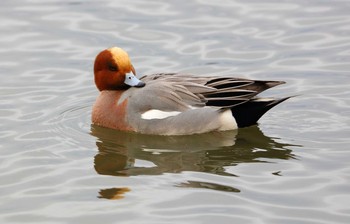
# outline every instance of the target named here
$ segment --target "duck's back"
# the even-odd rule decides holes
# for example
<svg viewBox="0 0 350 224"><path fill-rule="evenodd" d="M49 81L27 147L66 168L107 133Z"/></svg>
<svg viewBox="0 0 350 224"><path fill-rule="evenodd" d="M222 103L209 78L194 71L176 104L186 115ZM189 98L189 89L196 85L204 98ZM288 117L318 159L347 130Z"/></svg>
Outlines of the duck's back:
<svg viewBox="0 0 350 224"><path fill-rule="evenodd" d="M288 98L276 99L257 98L256 95L265 90L274 86L284 83L277 81L260 81L226 77L220 77L212 76L208 77L196 76L185 74L156 74L141 78L147 85L142 88L131 88L123 94L122 101L128 99L127 116L127 122L136 131L141 133L171 135L190 134L235 129L239 127L244 127L256 124L260 117L270 109Z"/></svg>

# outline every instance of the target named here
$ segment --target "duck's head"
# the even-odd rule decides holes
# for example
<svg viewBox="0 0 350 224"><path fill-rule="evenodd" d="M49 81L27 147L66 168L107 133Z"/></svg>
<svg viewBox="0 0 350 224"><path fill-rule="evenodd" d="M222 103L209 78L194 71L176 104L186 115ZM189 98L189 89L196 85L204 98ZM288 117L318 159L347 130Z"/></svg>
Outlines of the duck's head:
<svg viewBox="0 0 350 224"><path fill-rule="evenodd" d="M131 86L136 87L141 87L145 86L145 83L135 77L136 73L127 53L122 49L117 47L114 47L104 50L98 54L95 60L94 67L94 73L95 83L97 87L100 91L105 90L112 90L125 89Z"/></svg>

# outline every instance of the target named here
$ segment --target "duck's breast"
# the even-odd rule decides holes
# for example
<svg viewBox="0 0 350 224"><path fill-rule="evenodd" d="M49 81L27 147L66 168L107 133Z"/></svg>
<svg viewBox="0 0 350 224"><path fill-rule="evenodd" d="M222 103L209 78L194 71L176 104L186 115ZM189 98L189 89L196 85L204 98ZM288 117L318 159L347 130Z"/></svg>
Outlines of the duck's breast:
<svg viewBox="0 0 350 224"><path fill-rule="evenodd" d="M93 107L92 112L92 122L97 125L109 128L126 131L133 131L133 129L127 121L127 115L128 99L121 99L124 92L122 91L101 91Z"/></svg>

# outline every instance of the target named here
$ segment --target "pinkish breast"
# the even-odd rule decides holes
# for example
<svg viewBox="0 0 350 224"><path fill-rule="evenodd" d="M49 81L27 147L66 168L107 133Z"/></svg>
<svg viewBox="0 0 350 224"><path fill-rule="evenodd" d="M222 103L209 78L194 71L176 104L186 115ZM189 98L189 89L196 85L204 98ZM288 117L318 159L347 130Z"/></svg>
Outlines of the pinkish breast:
<svg viewBox="0 0 350 224"><path fill-rule="evenodd" d="M123 102L118 102L123 92L124 91L101 91L93 106L92 113L92 123L101 126L118 130L127 131L133 131L133 129L128 123L126 119L127 107L128 102L126 98Z"/></svg>

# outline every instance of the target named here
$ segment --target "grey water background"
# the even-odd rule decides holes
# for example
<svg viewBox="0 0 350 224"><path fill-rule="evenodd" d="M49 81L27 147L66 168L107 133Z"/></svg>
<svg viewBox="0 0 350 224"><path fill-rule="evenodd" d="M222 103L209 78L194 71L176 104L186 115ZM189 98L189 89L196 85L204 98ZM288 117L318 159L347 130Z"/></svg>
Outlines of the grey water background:
<svg viewBox="0 0 350 224"><path fill-rule="evenodd" d="M107 0L2 0L0 6L0 223L240 223L350 223L350 35L350 1L297 0L289 1L217 0L169 1L151 0L147 1ZM117 132L91 125L90 119L91 107L98 94L93 82L92 68L95 55L101 50L113 46L120 46L128 51L139 76L159 72L182 72L200 74L228 75L259 79L284 80L287 84L268 91L262 95L280 97L298 95L278 106L262 118L258 126L229 132L177 137L160 137Z"/></svg>

